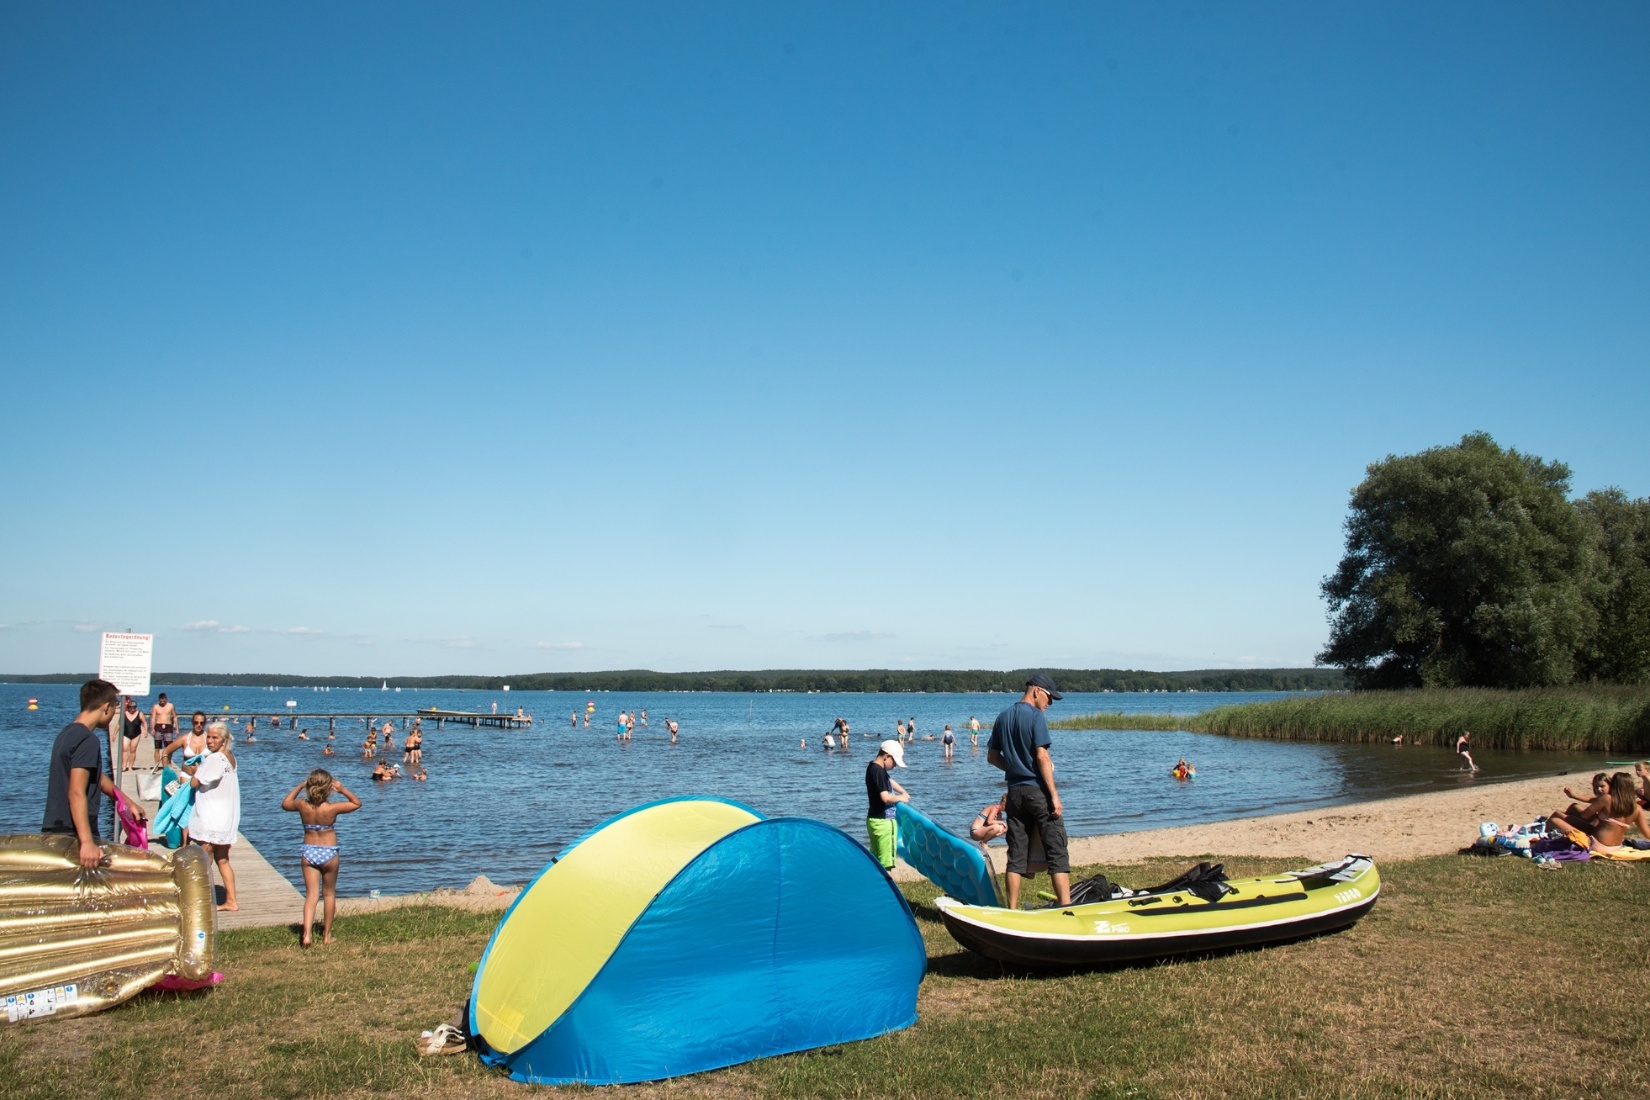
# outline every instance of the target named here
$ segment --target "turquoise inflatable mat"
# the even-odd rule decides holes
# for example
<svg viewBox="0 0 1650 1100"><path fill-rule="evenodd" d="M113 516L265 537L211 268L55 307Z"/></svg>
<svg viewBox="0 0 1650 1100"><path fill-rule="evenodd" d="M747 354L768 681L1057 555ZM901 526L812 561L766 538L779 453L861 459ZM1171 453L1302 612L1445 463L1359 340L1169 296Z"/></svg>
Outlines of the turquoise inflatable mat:
<svg viewBox="0 0 1650 1100"><path fill-rule="evenodd" d="M897 855L951 897L969 905L996 906L1000 905L992 871L983 853L977 845L952 833L906 803L899 803L895 806L897 829Z"/></svg>

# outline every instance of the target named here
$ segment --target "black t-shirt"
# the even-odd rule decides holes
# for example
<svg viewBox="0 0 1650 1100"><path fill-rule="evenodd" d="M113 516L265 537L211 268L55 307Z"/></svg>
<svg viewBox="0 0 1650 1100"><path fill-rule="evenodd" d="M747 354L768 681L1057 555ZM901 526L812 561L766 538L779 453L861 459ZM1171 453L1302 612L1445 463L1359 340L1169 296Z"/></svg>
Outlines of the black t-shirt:
<svg viewBox="0 0 1650 1100"><path fill-rule="evenodd" d="M95 731L76 721L65 727L57 737L51 751L47 795L42 824L42 832L75 833L69 800L71 768L84 768L89 770L91 778L87 788L87 813L93 836L97 838L101 792L99 783L102 772L101 740Z"/></svg>
<svg viewBox="0 0 1650 1100"><path fill-rule="evenodd" d="M895 817L894 803L885 802L881 796L885 792L892 792L890 777L885 768L874 760L868 765L865 778L868 797L868 818Z"/></svg>

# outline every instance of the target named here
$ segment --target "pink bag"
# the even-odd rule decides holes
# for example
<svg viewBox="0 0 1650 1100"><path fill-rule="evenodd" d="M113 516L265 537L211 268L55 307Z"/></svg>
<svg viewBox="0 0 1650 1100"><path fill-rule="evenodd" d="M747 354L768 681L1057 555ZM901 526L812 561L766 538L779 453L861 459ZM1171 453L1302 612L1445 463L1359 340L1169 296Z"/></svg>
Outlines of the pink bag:
<svg viewBox="0 0 1650 1100"><path fill-rule="evenodd" d="M117 790L114 795L115 799L116 816L125 835L125 843L129 846L142 850L148 850L147 824L138 820L129 802L122 792Z"/></svg>

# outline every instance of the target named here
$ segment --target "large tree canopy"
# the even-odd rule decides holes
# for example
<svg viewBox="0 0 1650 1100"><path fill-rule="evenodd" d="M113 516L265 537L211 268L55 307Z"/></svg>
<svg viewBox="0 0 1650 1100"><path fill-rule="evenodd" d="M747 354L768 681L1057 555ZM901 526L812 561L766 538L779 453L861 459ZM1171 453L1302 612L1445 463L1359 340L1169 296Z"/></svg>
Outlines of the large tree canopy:
<svg viewBox="0 0 1650 1100"><path fill-rule="evenodd" d="M1630 500L1618 489L1591 492L1576 505L1591 529L1594 540L1594 581L1589 593L1599 615L1595 632L1578 655L1578 676L1583 679L1627 683L1650 683L1650 500Z"/></svg>
<svg viewBox="0 0 1650 1100"><path fill-rule="evenodd" d="M1593 635L1598 616L1590 598L1595 540L1582 513L1568 501L1568 467L1502 448L1485 433L1465 435L1459 444L1373 463L1352 497L1344 558L1321 587L1331 609L1331 638L1318 660L1342 667L1359 687L1472 685L1510 687L1567 683L1576 676L1578 653Z"/></svg>

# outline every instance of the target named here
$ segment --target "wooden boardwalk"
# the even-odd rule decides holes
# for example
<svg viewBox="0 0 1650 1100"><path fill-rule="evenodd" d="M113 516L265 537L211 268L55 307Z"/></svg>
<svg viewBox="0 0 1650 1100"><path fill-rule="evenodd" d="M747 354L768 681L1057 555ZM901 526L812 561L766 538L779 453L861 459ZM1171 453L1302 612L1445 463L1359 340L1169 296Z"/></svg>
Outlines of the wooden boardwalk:
<svg viewBox="0 0 1650 1100"><path fill-rule="evenodd" d="M242 834L237 833L236 842L230 852L231 865L236 878L238 911L232 912L219 910L216 916L218 929L296 926L302 921L303 895L265 859ZM140 772L122 773L122 790L130 798L140 803L152 819L158 807L155 802L139 799L136 783ZM212 874L220 904L223 899L222 883L214 865ZM164 854L170 851L163 846L154 846L151 850ZM295 864L297 860L295 841L290 855Z"/></svg>
<svg viewBox="0 0 1650 1100"><path fill-rule="evenodd" d="M532 715L509 713L466 712L431 707L411 712L386 711L336 712L304 712L293 710L226 711L207 715L208 722L223 721L238 729L249 719L267 720L280 718L282 726L295 728L298 720L326 722L330 731L335 732L339 719L356 721L375 728L379 720L398 721L404 731L412 720L433 720L437 728L448 722L475 727L524 728L533 726Z"/></svg>

